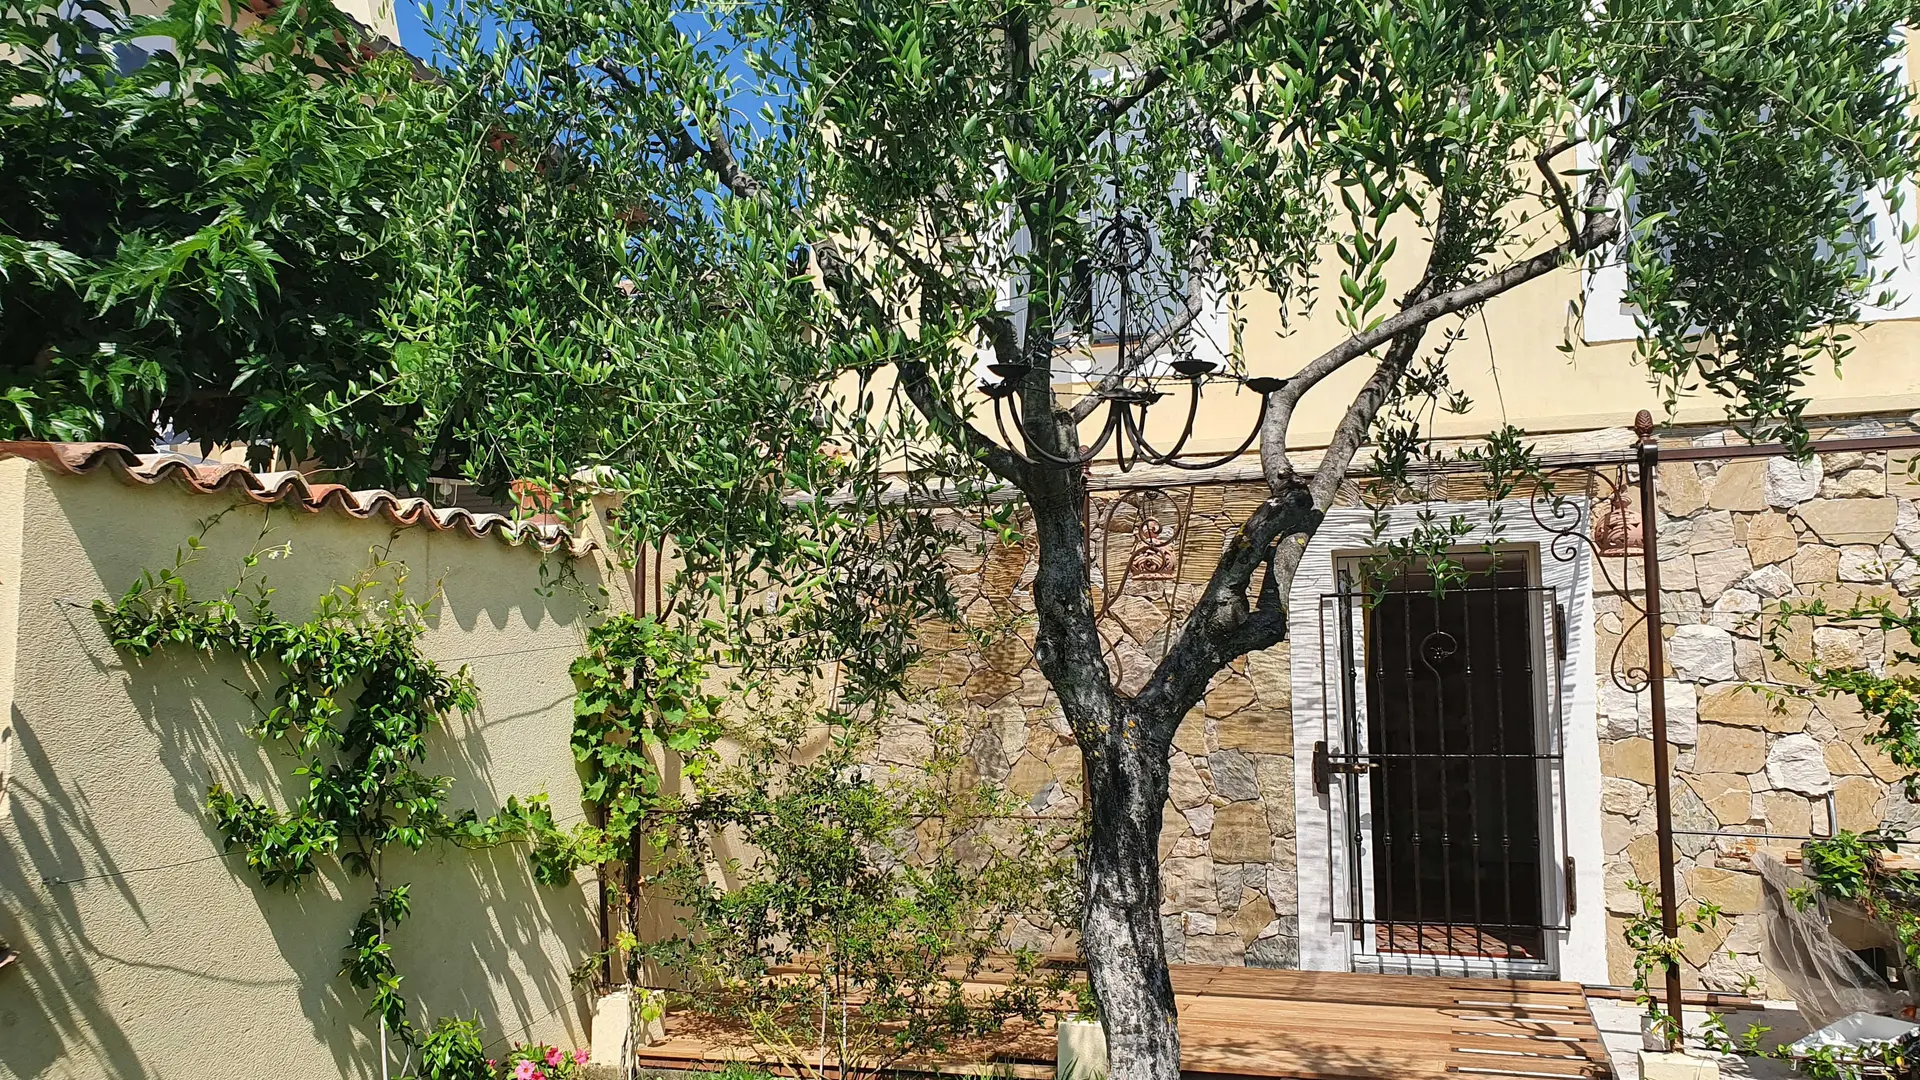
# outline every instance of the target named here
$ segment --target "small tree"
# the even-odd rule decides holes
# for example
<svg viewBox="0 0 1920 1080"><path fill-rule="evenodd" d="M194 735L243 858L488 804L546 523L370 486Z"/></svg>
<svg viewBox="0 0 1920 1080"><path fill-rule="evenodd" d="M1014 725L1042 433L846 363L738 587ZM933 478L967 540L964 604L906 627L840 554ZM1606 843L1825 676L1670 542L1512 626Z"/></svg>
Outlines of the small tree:
<svg viewBox="0 0 1920 1080"><path fill-rule="evenodd" d="M1045 920L1071 879L1070 820L1036 821L1019 800L967 774L966 724L938 718L916 725L930 739L927 760L907 769L873 766L875 715L815 714L803 709L780 716L756 715L732 766L712 774L682 816L669 816L653 836L662 858L651 877L653 889L684 911L681 935L647 948L646 954L686 978L697 1011L728 1021L800 1075L839 1079L884 1076L905 1057L948 1049L955 1041L996 1033L1010 1017L1036 1024L1065 984L1042 970L1042 956L1012 937L1019 919ZM994 990L970 985L989 965L1012 959Z"/></svg>

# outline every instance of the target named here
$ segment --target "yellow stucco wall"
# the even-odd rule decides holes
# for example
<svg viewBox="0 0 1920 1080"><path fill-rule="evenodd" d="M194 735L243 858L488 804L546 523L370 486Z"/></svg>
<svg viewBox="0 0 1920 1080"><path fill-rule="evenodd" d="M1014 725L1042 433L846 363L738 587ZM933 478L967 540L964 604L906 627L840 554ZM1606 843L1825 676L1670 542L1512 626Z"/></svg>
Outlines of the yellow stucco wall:
<svg viewBox="0 0 1920 1080"><path fill-rule="evenodd" d="M1584 271L1569 266L1508 293L1462 323L1444 319L1429 332L1428 346L1439 344L1441 326L1455 326L1466 335L1453 349L1449 367L1456 386L1472 398L1475 408L1463 415L1440 414L1433 428L1440 437L1469 437L1510 422L1532 433L1575 431L1621 425L1642 408L1665 420L1663 399L1634 358L1633 342L1585 343L1570 310L1581 293ZM1920 409L1920 321L1895 319L1867 323L1853 330L1855 350L1836 371L1831 364L1818 368L1806 386L1812 417ZM1249 374L1285 377L1348 335L1334 320L1334 298L1327 295L1312 316L1284 329L1272 294L1250 293L1238 297L1245 321L1242 344ZM1373 365L1359 360L1307 393L1294 419L1290 444L1295 449L1321 447ZM1254 423L1258 398L1217 388L1204 401L1195 449L1206 450L1235 446ZM1723 400L1698 396L1682 400L1674 419L1681 423L1710 423L1724 416ZM1157 410L1161 425L1183 421L1184 389L1176 389L1176 397ZM1408 256L1398 257L1408 272L1395 276L1396 289L1403 291L1413 272ZM1558 348L1569 339L1575 347L1571 357ZM1402 251L1419 252L1419 244L1402 242Z"/></svg>
<svg viewBox="0 0 1920 1080"><path fill-rule="evenodd" d="M23 460L0 460L0 661L0 785L0 936L24 955L0 974L0 1077L57 1080L103 1077L173 1078L209 1075L286 1078L379 1076L362 998L337 973L350 929L369 896L369 882L332 874L296 893L261 887L237 856L219 858L220 838L199 805L210 778L279 794L288 778L286 758L267 755L244 731L251 706L234 687L258 684L238 662L171 652L131 664L112 649L85 604L121 592L142 569L167 565L197 522L231 503L174 486L136 487L102 474L56 477ZM418 589L445 582L424 647L432 658L469 666L479 688L480 712L439 735L429 769L454 777L450 807L490 812L509 794L550 793L560 819L580 817L578 779L568 745L572 688L566 667L579 652L589 605L567 588L540 595L542 555L483 537L275 509L273 541L291 541L292 556L265 564L288 613L368 564L370 548L388 543ZM588 1003L569 986L568 971L599 943L591 879L561 890L535 885L517 848L481 853L431 847L417 856L388 858L386 882L411 882L415 915L392 936L406 992L438 1015L478 1016L495 1039L514 1036L585 1046ZM208 590L225 587L258 534L265 510L245 503L216 526L188 577ZM591 558L573 562L589 594L601 579Z"/></svg>

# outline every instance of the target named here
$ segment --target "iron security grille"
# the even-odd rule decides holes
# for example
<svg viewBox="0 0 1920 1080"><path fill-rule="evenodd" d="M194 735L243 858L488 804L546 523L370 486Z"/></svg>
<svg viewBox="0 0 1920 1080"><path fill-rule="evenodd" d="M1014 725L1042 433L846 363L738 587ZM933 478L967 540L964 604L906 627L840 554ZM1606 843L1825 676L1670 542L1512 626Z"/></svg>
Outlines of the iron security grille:
<svg viewBox="0 0 1920 1080"><path fill-rule="evenodd" d="M1524 565L1511 558L1437 591L1428 580L1409 580L1364 594L1347 574L1329 603L1338 657L1338 726L1315 748L1315 782L1340 809L1329 816L1335 924L1351 927L1354 951L1388 967L1422 958L1529 968L1554 966L1550 931L1565 930L1574 905L1566 846L1558 688L1565 623L1553 589L1529 585Z"/></svg>

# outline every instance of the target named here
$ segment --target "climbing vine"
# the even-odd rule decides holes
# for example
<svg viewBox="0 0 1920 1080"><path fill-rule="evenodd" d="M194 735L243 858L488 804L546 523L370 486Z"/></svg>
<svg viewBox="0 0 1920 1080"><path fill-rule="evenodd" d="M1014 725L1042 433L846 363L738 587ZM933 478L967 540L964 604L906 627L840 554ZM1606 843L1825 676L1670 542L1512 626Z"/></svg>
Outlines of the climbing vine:
<svg viewBox="0 0 1920 1080"><path fill-rule="evenodd" d="M631 861L634 840L663 800L658 758L665 751L678 755L685 776L697 780L708 763L704 751L719 737L719 698L706 693L707 663L696 638L661 625L652 616L612 614L587 633L587 652L570 667L577 688L571 744L575 757L587 768L582 800L601 815L605 846L595 861Z"/></svg>
<svg viewBox="0 0 1920 1080"><path fill-rule="evenodd" d="M266 526L234 585L205 600L192 593L182 571L199 557L217 516L202 523L170 567L144 572L116 601L95 603L95 613L117 651L139 659L172 649L239 656L273 688L242 691L254 706L249 735L295 761L296 788L281 810L266 797L210 782L203 801L229 852L243 851L247 865L265 885L298 889L331 862L373 882L372 894L345 947L340 974L368 995L367 1015L408 1048L420 1048L423 1037L412 1019L388 935L413 912L409 886L383 878L383 855L393 846L416 852L432 841L477 847L515 841L531 843L535 876L546 884L566 884L584 838L558 830L544 795L508 799L504 810L487 818L446 809L452 779L423 769L430 740L451 713L468 714L478 705L475 688L465 669L448 671L425 656L420 648L429 602L408 596L406 568L378 551L366 571L322 595L308 616L293 620L275 611L275 590L258 571L262 562L290 556L290 544L265 547Z"/></svg>

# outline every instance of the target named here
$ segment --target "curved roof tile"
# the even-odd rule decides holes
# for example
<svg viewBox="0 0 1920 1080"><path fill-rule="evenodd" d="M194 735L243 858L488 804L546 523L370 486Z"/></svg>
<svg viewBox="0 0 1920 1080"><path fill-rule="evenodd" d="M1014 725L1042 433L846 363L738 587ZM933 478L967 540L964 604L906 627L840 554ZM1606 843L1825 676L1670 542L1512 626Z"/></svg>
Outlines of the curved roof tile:
<svg viewBox="0 0 1920 1080"><path fill-rule="evenodd" d="M241 465L196 460L176 454L136 454L120 443L62 443L31 441L0 441L0 456L30 459L59 474L81 475L106 469L126 482L152 486L171 479L199 495L234 491L259 504L288 506L314 513L331 510L364 520L382 516L397 527L423 526L473 537L495 536L514 545L533 544L546 552L562 549L575 558L596 548L593 540L576 538L561 525L516 520L494 512L477 514L460 507L435 507L423 498L400 496L383 489L354 491L342 484L312 481L297 471L256 473Z"/></svg>

